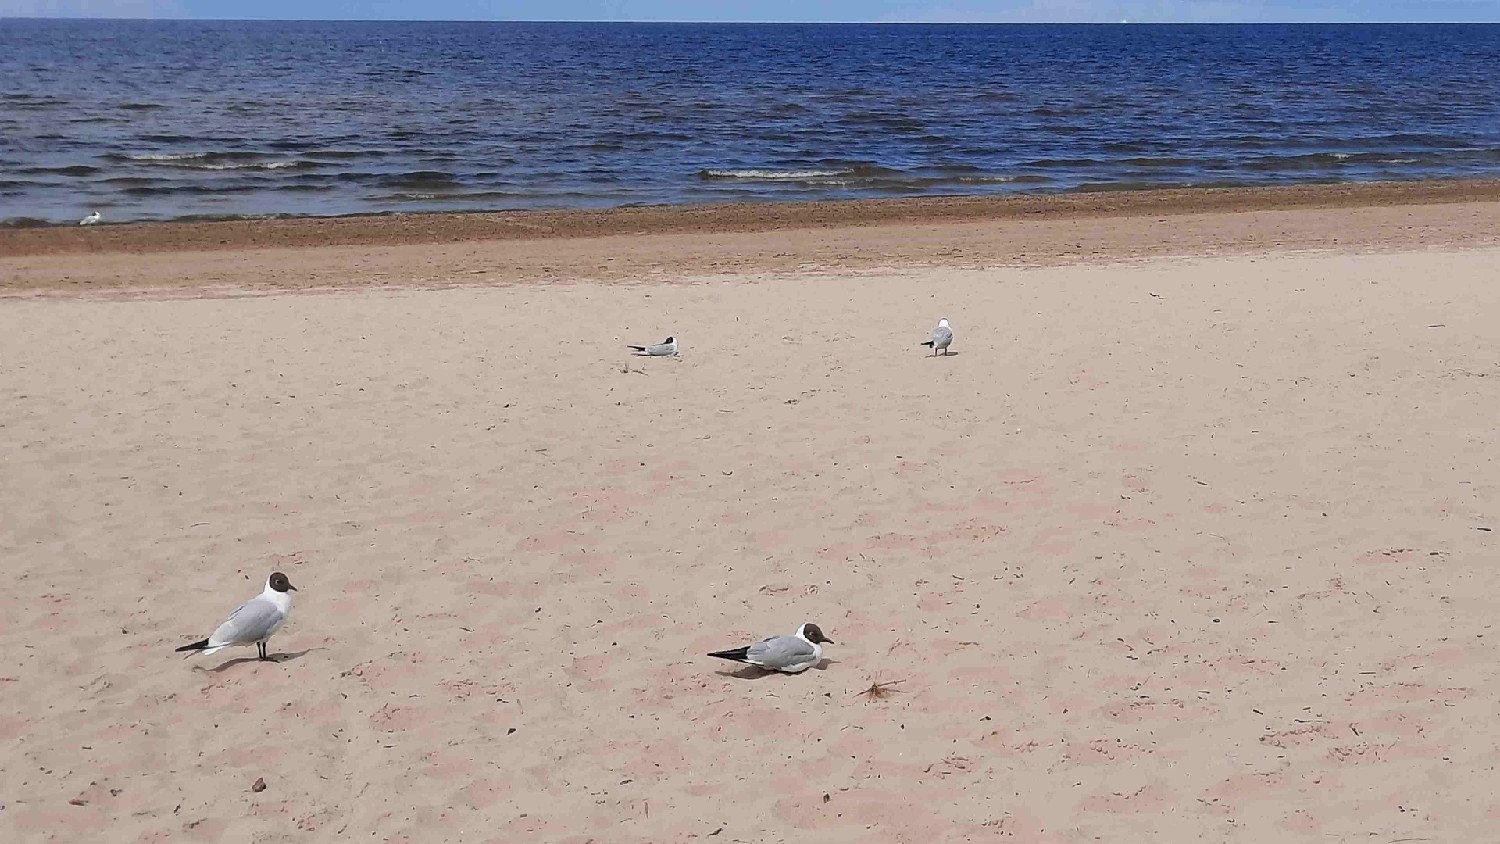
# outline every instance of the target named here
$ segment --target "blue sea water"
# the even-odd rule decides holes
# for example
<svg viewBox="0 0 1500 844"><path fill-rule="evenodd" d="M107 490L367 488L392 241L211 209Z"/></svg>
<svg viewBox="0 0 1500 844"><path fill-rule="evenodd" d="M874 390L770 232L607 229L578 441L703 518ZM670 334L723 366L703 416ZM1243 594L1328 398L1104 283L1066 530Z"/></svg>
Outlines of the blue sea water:
<svg viewBox="0 0 1500 844"><path fill-rule="evenodd" d="M0 19L0 222L70 222L97 208L109 222L214 217L619 206L645 204L1007 193L1500 176L1500 25L812 25L55 21Z"/></svg>

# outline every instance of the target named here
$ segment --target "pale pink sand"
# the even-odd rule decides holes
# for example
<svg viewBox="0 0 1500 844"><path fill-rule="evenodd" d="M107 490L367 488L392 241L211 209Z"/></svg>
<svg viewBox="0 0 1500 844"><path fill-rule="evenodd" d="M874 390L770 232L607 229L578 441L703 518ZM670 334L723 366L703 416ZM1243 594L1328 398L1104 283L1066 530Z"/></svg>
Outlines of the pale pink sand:
<svg viewBox="0 0 1500 844"><path fill-rule="evenodd" d="M1496 554L1500 429L1500 251L1262 257L971 272L939 269L856 277L731 277L699 282L351 292L222 299L56 299L0 302L0 552L6 583L0 602L0 838L9 841L820 841L1480 841L1500 823ZM287 661L257 664L250 649L184 662L171 648L205 635L276 568L301 587L291 622L271 644ZM809 621L835 638L825 670L744 680L704 653ZM916 344L940 316L953 320L956 356L933 360ZM621 347L677 334L681 360L632 360ZM885 702L857 696L874 679L903 681Z"/></svg>

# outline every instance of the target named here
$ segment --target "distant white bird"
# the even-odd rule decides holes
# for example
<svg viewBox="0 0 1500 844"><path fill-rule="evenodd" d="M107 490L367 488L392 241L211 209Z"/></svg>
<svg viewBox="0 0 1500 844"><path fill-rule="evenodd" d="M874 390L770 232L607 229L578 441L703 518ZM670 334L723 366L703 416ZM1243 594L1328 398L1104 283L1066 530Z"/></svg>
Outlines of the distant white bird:
<svg viewBox="0 0 1500 844"><path fill-rule="evenodd" d="M627 348L631 349L639 356L676 356L678 352L678 344L674 337L669 337L662 343L650 345L627 345Z"/></svg>
<svg viewBox="0 0 1500 844"><path fill-rule="evenodd" d="M929 339L920 344L932 348L935 357L941 349L943 354L947 355L947 350L953 340L953 332L947 319L940 319L937 326L930 331Z"/></svg>
<svg viewBox="0 0 1500 844"><path fill-rule="evenodd" d="M822 643L835 643L826 637L815 623L805 623L798 628L795 635L770 637L745 647L707 654L713 657L739 662L785 673L798 673L817 664L822 658Z"/></svg>
<svg viewBox="0 0 1500 844"><path fill-rule="evenodd" d="M177 648L177 652L200 651L206 656L226 647L256 644L261 661L268 659L266 648L267 641L286 621L292 606L290 591L297 591L284 573L274 572L269 577L262 593L241 605L207 639Z"/></svg>
<svg viewBox="0 0 1500 844"><path fill-rule="evenodd" d="M98 223L101 221L102 217L100 213L95 211L80 220L79 225L84 226L93 225Z"/></svg>

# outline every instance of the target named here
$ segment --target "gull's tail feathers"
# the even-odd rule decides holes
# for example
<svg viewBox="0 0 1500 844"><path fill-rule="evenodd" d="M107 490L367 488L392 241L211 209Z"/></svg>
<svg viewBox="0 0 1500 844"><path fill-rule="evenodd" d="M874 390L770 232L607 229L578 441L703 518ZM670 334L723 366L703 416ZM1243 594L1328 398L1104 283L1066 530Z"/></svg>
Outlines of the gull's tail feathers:
<svg viewBox="0 0 1500 844"><path fill-rule="evenodd" d="M175 652L200 652L204 655L210 655L224 647L224 645L210 646L210 640L206 638L200 641L176 648Z"/></svg>

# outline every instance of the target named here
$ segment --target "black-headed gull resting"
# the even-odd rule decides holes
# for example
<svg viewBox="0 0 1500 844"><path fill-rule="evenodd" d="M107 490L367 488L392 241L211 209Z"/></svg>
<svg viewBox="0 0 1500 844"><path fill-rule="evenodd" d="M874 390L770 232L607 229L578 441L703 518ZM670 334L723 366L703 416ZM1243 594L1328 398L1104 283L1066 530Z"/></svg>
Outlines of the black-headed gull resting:
<svg viewBox="0 0 1500 844"><path fill-rule="evenodd" d="M285 622L292 607L291 591L297 591L284 573L276 572L270 575L262 593L241 605L206 639L177 648L177 652L200 651L206 656L226 647L256 644L261 661L268 659L266 647L267 641Z"/></svg>
<svg viewBox="0 0 1500 844"><path fill-rule="evenodd" d="M822 658L821 643L833 644L833 640L826 638L818 626L813 623L805 623L798 628L795 635L770 637L745 647L707 654L713 657L734 661L785 673L799 673L817 664Z"/></svg>
<svg viewBox="0 0 1500 844"><path fill-rule="evenodd" d="M79 225L84 226L93 225L98 223L101 221L102 217L100 213L95 211L80 220Z"/></svg>
<svg viewBox="0 0 1500 844"><path fill-rule="evenodd" d="M676 356L678 352L678 344L674 337L669 337L662 343L650 345L626 345L632 350L639 356Z"/></svg>

